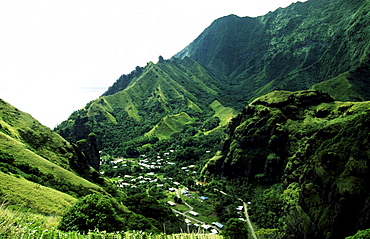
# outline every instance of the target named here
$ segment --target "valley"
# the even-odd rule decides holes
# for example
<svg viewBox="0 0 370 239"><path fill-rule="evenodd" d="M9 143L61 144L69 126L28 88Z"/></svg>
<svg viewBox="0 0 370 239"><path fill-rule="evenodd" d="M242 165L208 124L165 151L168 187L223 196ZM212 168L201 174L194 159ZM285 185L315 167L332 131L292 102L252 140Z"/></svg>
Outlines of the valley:
<svg viewBox="0 0 370 239"><path fill-rule="evenodd" d="M116 158L109 156L103 157L101 162L100 173L109 177L118 188L122 188L127 194L132 194L144 192L157 199L161 203L169 205L175 213L184 217L189 231L215 234L222 233L224 225L219 222L215 207L219 202L219 195L225 196L233 200L235 205L239 202L238 206L234 208L230 207L231 214L243 222L246 221L243 207L247 207L247 205L242 199L238 198L234 195L228 194L215 188L207 188L207 182L199 182L199 169L194 165L183 166L179 169L174 162L172 154L174 154L176 150L169 150L169 152L150 156L144 155L134 159ZM248 216L249 228L253 228ZM166 175L175 175L172 177L166 177ZM206 154L211 152L205 150Z"/></svg>
<svg viewBox="0 0 370 239"><path fill-rule="evenodd" d="M231 15L218 18L190 44L168 60L159 55L157 63L149 62L143 67L137 66L131 73L121 75L104 94L77 110L52 130L42 125L30 115L0 99L0 187L1 205L0 238L17 238L24 234L26 238L60 235L64 238L148 238L239 238L313 238L318 239L361 238L370 235L370 150L370 39L370 3L366 0L307 0L254 18Z"/></svg>

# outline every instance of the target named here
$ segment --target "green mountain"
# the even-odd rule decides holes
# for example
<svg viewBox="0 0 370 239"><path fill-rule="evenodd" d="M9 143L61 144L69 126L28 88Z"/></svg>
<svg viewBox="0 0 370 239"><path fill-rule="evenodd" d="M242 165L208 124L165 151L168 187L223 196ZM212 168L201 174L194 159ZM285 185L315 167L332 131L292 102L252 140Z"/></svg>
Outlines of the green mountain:
<svg viewBox="0 0 370 239"><path fill-rule="evenodd" d="M82 109L73 113L68 120L61 123L55 130L68 140L75 141L84 138L91 132L96 133L101 148L111 154L131 156L138 156L139 152L137 141L141 145L152 144L160 139L166 139L175 133L180 133L192 127L196 128L190 135L202 135L213 129L225 126L237 112L221 104L224 84L209 70L193 60L187 57L183 59L161 60L156 64L150 62L143 68L138 68L127 76L122 76L117 81L102 97L89 103ZM136 140L135 145L126 142ZM212 121L216 124L206 124Z"/></svg>
<svg viewBox="0 0 370 239"><path fill-rule="evenodd" d="M117 228L122 231L139 230L160 233L164 226L169 233L178 232L184 228L182 217L178 217L166 206L147 194L129 195L117 188L110 179L103 177L92 166L99 168L100 161L99 152L96 152L96 144L95 135L90 134L87 139L79 140L76 144L70 143L47 127L42 125L30 115L21 111L0 99L0 219L1 223L0 238L18 238L28 230L36 232L48 229L57 230L53 228L63 224L62 230L67 231L81 227L87 229L94 230L95 226L91 218L86 218L99 206L105 210L101 215L106 211L115 213ZM87 195L109 202L106 206L95 203L90 211L85 208L89 207L83 203ZM65 225L66 221L73 219L74 223L82 225ZM60 225L61 217L69 214L69 219L64 219ZM140 206L140 212L135 206ZM61 232L55 232L59 237ZM38 237L35 233L32 237Z"/></svg>
<svg viewBox="0 0 370 239"><path fill-rule="evenodd" d="M61 216L76 200L75 197L82 196L94 192L105 194L105 190L95 182L101 182L98 173L89 166L89 158L75 145L68 142L60 136L48 128L42 125L28 114L21 111L0 99L0 175L1 179L0 188L0 196L6 196L6 200L11 204L22 205L40 213L54 213Z"/></svg>
<svg viewBox="0 0 370 239"><path fill-rule="evenodd" d="M74 113L54 130L69 141L76 145L65 142L58 136L36 129L31 125L17 128L3 118L1 133L21 143L27 149L60 166L94 181L93 173L84 175L85 171L94 172L90 165L98 169L96 153L98 147L104 154L136 158L143 154L157 157L172 149L175 166L165 167L164 174L179 177L180 167L191 165L203 169L201 175L191 176L185 181L194 187L194 180L204 179L207 190L214 192L212 186L219 186L221 190L230 189L234 196L251 202L251 219L257 227L280 231L287 238L341 238L370 227L368 201L370 197L368 186L370 3L366 0L307 0L305 3L298 2L260 17L240 17L232 15L217 19L194 42L167 61L160 57L157 64L150 62L145 67L138 67L129 74L123 75L100 97ZM214 209L220 219L231 217L230 200L221 193ZM11 166L27 174L22 168L12 163L21 158L8 148L3 157L9 161L7 169L11 171ZM45 138L59 137L74 152L53 147L62 143L45 143ZM45 149L53 148L59 157ZM116 175L110 167L110 175Z"/></svg>
<svg viewBox="0 0 370 239"><path fill-rule="evenodd" d="M204 171L205 176L229 180L239 178L245 178L250 184L261 185L271 189L279 185L280 192L276 194L276 208L260 212L254 218L254 222L263 228L266 224L263 214L279 215L275 218L271 217L269 224L282 229L286 236L294 238L342 238L354 234L357 230L368 228L370 224L368 202L370 197L369 182L369 166L370 154L368 148L370 129L370 102L342 102L336 101L327 94L316 91L300 91L296 92L282 91L275 91L255 100L245 108L241 114L233 120L228 129L229 137L223 144L222 148L208 163ZM255 205L252 210L258 210L265 202L257 201L252 201Z"/></svg>
<svg viewBox="0 0 370 239"><path fill-rule="evenodd" d="M239 101L245 105L254 98L275 90L289 90L293 91L309 89L315 84L330 80L355 68L363 62L369 62L370 36L370 3L365 0L348 1L344 0L309 0L303 3L299 2L293 4L286 8L280 8L263 16L252 18L232 15L215 20L200 36L175 56L181 58L187 56L223 76L230 85L230 89ZM355 99L370 99L368 95L355 90L359 96L354 96ZM361 87L369 87L369 82L361 81ZM357 85L356 78L349 80L350 84ZM337 83L327 82L330 84L334 87Z"/></svg>
<svg viewBox="0 0 370 239"><path fill-rule="evenodd" d="M235 110L230 116L241 110L255 98L275 90L302 90L311 88L330 93L335 99L357 101L370 99L366 90L369 85L368 77L363 73L369 71L369 60L370 44L364 39L370 39L369 20L370 2L363 0L350 1L338 0L325 1L321 0L310 0L304 3L298 2L286 8L281 8L264 16L254 18L231 15L216 20L193 42L168 61L160 57L158 63L149 63L144 67L138 67L128 75L122 75L100 98L89 103L82 109L73 113L68 119L60 124L55 130L68 140L74 142L84 138L91 132L96 133L100 149L109 153L117 155L136 156L143 152L141 146L152 145L159 139L167 139L175 133L181 134L191 127L196 131L191 136L201 135L208 131L207 127L217 128L226 124L231 117L216 116L211 104L216 100L224 107Z"/></svg>

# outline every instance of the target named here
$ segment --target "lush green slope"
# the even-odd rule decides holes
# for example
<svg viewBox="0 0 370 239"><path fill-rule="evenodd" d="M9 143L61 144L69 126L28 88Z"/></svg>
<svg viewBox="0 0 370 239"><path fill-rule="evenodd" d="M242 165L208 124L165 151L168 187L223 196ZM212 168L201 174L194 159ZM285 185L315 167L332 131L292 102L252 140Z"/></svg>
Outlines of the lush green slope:
<svg viewBox="0 0 370 239"><path fill-rule="evenodd" d="M1 173L0 194L4 197L12 204L25 206L38 212L62 214L75 200L74 196L79 196L94 192L104 193L104 190L99 186L85 179L81 175L91 179L93 171L89 166L86 157L74 146L27 114L10 105L2 100L0 100L0 169Z"/></svg>
<svg viewBox="0 0 370 239"><path fill-rule="evenodd" d="M342 74L332 79L317 84L312 87L312 89L324 91L328 93L336 99L342 101L362 101L370 99L369 85L370 73L370 60L368 56L361 64L353 69Z"/></svg>
<svg viewBox="0 0 370 239"><path fill-rule="evenodd" d="M200 122L215 122L215 117L225 124L230 117L220 118L214 115L215 110L211 105L216 99L225 107L240 110L255 98L276 89L299 90L314 88L327 92L337 99L344 100L363 100L370 99L365 89L369 86L368 77L362 73L369 71L368 57L370 46L366 39L370 39L369 22L369 2L364 0L347 1L341 0L310 0L304 3L298 2L284 9L279 9L264 16L254 18L246 17L242 18L232 15L218 19L187 47L170 60L164 60L161 56L157 64L149 63L144 67L138 67L128 75L122 75L100 98L89 103L82 109L73 113L68 120L61 123L55 130L67 139L74 142L84 138L91 132L96 133L101 149L117 155L137 155L137 150L133 150L130 141L139 139L141 146L159 139L167 138L172 134L196 125L197 131L203 131ZM177 115L182 112L190 116L193 122L184 127L169 130L168 124L163 124L165 117ZM161 128L154 133L154 127Z"/></svg>
<svg viewBox="0 0 370 239"><path fill-rule="evenodd" d="M254 18L246 17L242 18L232 15L218 19L196 39L176 56L181 58L187 56L212 69L222 75L226 76L227 80L232 86L236 100L245 105L251 99L277 89L284 90L299 90L308 89L313 85L335 77L356 67L368 58L370 47L370 28L370 3L366 0L356 0L352 1L342 0L309 0L303 3L297 2L286 8L281 8L263 16ZM360 98L370 99L368 95ZM368 87L368 82L364 85Z"/></svg>
<svg viewBox="0 0 370 239"><path fill-rule="evenodd" d="M342 102L336 101L327 94L316 91L302 91L298 92L276 91L258 98L245 108L241 114L233 120L229 127L229 137L224 143L222 149L208 164L204 172L206 176L210 173L213 177L230 179L243 178L257 185L273 185L277 183L282 184L281 192L273 197L279 198L276 209L268 211L261 211L261 215L254 215L256 223L266 222L264 215L277 215L274 225L283 229L288 237L299 238L340 238L344 236L354 234L357 230L368 228L370 224L369 211L367 203L370 198L369 181L369 170L370 155L368 149L370 130L370 102ZM257 206L264 203L256 201ZM278 220L281 216L285 220Z"/></svg>
<svg viewBox="0 0 370 239"><path fill-rule="evenodd" d="M68 120L60 124L55 130L70 141L75 141L85 137L92 131L96 134L102 149L112 154L136 156L132 152L137 152L137 143L134 149L126 143L139 137L143 145L161 139L169 138L173 133L185 131L189 126L198 128L195 132L202 131L202 124L209 119L216 118L221 118L221 124L215 124L213 128L226 125L235 113L231 108L227 113L215 113L215 107L211 104L217 99L222 100L222 88L224 84L210 71L189 58L168 60L160 59L157 64L150 63L144 68L138 68L135 72L126 77L122 77L100 98L87 104L85 108L73 113ZM131 77L130 83L126 84L122 83L127 77ZM207 131L212 129L207 126ZM223 107L221 103L218 104Z"/></svg>
<svg viewBox="0 0 370 239"><path fill-rule="evenodd" d="M109 179L101 177L99 173L92 168L89 163L94 161L87 158L94 157L95 152L94 141L95 135L90 134L87 139L79 140L76 145L70 143L48 128L42 125L28 114L21 111L0 99L0 208L3 203L7 205L7 211L11 209L26 218L30 215L38 215L32 223L39 225L38 220L49 215L55 215L53 224L57 224L62 216L76 212L76 216L82 216L77 221L85 220L85 226L94 231L96 225L90 217L81 214L93 216L89 210L85 211L84 202L87 197L96 198L103 198L111 206L104 206L102 210L117 211L117 230L143 230L154 233L159 233L166 228L166 232L173 233L185 228L182 218L177 216L167 207L145 193L138 198L126 196L126 193L118 189ZM6 236L9 231L17 231L14 225L5 225L1 224L7 218L1 214L0 219L0 227L6 226L5 232L0 229L0 237ZM80 203L82 209L74 210L76 201ZM89 205L96 210L97 202ZM154 212L154 208L156 212L148 215L144 212ZM142 211L135 211L139 205ZM109 228L98 227L102 230L108 230ZM130 210L124 204L131 205ZM100 160L98 156L98 168Z"/></svg>

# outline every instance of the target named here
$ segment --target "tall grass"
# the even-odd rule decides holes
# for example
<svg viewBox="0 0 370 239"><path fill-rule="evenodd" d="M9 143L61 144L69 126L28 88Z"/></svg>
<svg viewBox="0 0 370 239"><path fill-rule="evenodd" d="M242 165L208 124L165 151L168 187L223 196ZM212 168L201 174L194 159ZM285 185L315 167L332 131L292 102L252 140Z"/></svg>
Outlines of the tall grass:
<svg viewBox="0 0 370 239"><path fill-rule="evenodd" d="M86 234L81 234L78 232L64 232L57 229L58 224L60 220L60 216L48 216L40 214L36 214L28 211L23 211L20 209L15 210L9 208L4 202L0 204L0 239L222 239L223 237L219 235L203 234L188 234L184 233L169 235L162 234L154 235L138 231L109 233L96 231L91 231Z"/></svg>

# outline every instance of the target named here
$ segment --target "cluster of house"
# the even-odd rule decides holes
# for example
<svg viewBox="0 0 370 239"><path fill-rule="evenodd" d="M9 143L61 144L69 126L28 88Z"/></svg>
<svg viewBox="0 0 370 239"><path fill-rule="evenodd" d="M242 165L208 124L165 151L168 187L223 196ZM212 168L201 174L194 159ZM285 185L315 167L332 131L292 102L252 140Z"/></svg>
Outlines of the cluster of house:
<svg viewBox="0 0 370 239"><path fill-rule="evenodd" d="M172 178L164 178L162 181L155 177L153 172L149 172L144 176L135 177L130 175L118 176L119 180L116 181L117 186L122 188L126 187L130 187L134 188L138 186L138 183L142 185L148 183L157 183L157 187L163 187L165 181L170 184L177 186L181 184L177 182L173 182ZM137 163L143 170L148 171L161 168L166 165L176 165L176 163L169 161L169 157L171 153L176 152L173 150L169 150L169 152L166 152L161 155L158 152L157 156L149 158L145 155L140 155L139 159ZM127 166L124 162L126 160L122 158L118 158L111 161L109 161L113 164L113 168L118 168L118 165ZM188 173L188 172L197 173L194 169L195 165L191 165L189 166L180 168L185 172ZM171 188L167 190L171 190L175 191L175 188ZM104 174L104 171L99 173ZM103 162L101 160L101 165Z"/></svg>
<svg viewBox="0 0 370 239"><path fill-rule="evenodd" d="M119 179L116 182L117 187L122 187L120 188L128 187L135 188L139 185L152 184L153 186L155 185L158 187L164 187L165 182L171 185L175 185L177 186L181 184L173 181L172 178L163 178L163 180L161 180L156 177L154 172L150 172L145 174L145 176L140 176L136 177L131 175L125 175L122 177L118 176ZM168 189L169 191L177 189L172 187Z"/></svg>
<svg viewBox="0 0 370 239"><path fill-rule="evenodd" d="M206 231L210 231L211 234L217 234L220 232L213 226L215 226L219 229L223 229L224 227L224 225L218 222L213 222L212 225L204 224L192 223L192 221L188 219L185 219L185 223L189 226L193 226L195 227L204 229Z"/></svg>

